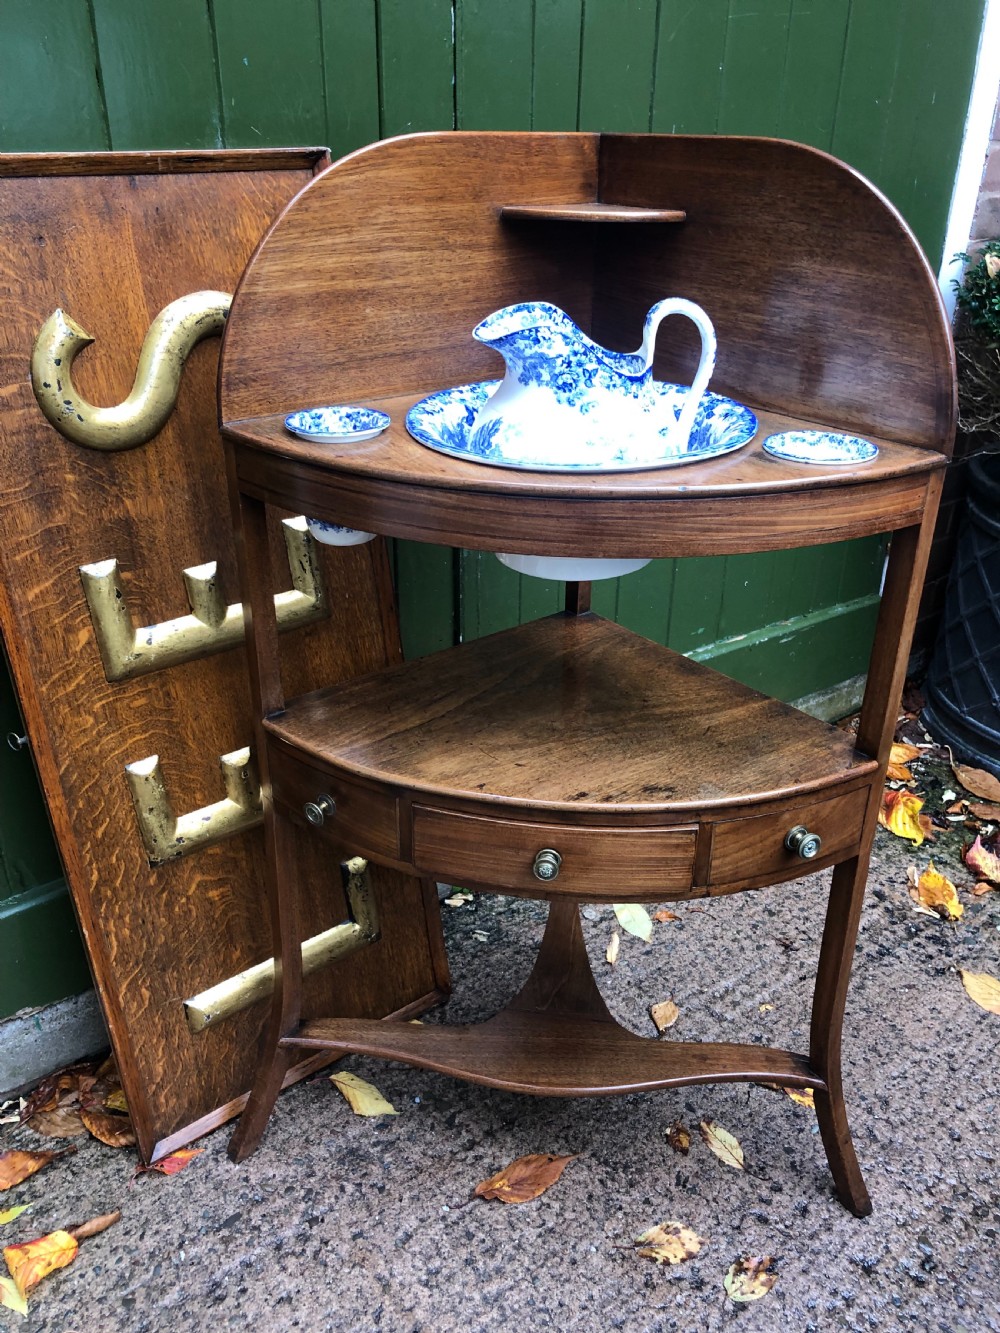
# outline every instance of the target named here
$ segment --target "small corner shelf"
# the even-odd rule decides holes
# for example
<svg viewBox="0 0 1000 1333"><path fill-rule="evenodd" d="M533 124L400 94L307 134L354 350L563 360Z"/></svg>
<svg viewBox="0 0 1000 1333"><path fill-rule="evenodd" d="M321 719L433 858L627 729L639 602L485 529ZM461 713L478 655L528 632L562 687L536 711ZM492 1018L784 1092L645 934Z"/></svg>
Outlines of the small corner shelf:
<svg viewBox="0 0 1000 1333"><path fill-rule="evenodd" d="M840 1060L844 1009L880 797L954 422L951 336L936 285L906 226L874 188L828 155L779 140L669 135L445 133L390 140L333 166L290 205L254 255L233 304L221 363L220 400L248 599L258 765L267 799L269 889L283 971L253 1090L230 1150L237 1161L254 1151L295 1051L364 1052L501 1088L543 1095L596 1095L711 1081L772 1081L813 1089L820 1131L839 1199L858 1216L872 1209L848 1127ZM384 536L491 551L596 558L727 556L891 534L890 553L857 734L853 737L589 612L589 584L568 584L565 612L298 697L286 698L268 549L269 508L288 509ZM547 300L579 315L602 345L632 346L651 305L672 294L698 300L719 333L718 388L756 411L760 436L740 451L684 466L601 476L506 470L446 457L415 442L404 429L407 409L431 389L496 377L495 359L469 336L483 315L519 300ZM550 902L545 936L528 982L497 1016L474 1028L414 1027L353 1015L303 1015L299 902L315 887L296 878L295 849L311 838L394 870ZM806 1053L734 1043L648 1040L622 1030L609 1015L588 962L578 914L582 902L706 899L780 883L792 895L814 869L832 870ZM378 404L392 419L384 435L357 445L322 445L289 437L281 414L307 402ZM765 454L765 434L819 425L875 441L879 456L866 465L815 467ZM666 340L653 369L657 380L690 383L690 348ZM672 230L506 226L499 222L678 223ZM685 199L691 211L596 201Z"/></svg>
<svg viewBox="0 0 1000 1333"><path fill-rule="evenodd" d="M501 218L507 221L559 221L631 223L678 223L686 221L686 210L634 206L594 201L588 202L553 204L521 204L501 205L499 211Z"/></svg>

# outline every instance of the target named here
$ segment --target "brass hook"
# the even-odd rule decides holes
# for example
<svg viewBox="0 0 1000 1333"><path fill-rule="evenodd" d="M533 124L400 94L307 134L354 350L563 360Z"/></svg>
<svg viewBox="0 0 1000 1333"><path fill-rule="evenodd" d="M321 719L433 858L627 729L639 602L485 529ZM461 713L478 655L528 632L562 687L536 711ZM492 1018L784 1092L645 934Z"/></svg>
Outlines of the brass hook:
<svg viewBox="0 0 1000 1333"><path fill-rule="evenodd" d="M192 348L202 339L221 332L232 301L229 293L202 290L177 299L162 309L150 325L142 346L132 390L124 401L114 407L95 407L76 391L72 378L72 365L77 355L95 340L60 308L44 322L34 344L31 361L32 388L43 415L62 435L79 445L108 452L129 449L145 443L161 430L176 403L184 363Z"/></svg>

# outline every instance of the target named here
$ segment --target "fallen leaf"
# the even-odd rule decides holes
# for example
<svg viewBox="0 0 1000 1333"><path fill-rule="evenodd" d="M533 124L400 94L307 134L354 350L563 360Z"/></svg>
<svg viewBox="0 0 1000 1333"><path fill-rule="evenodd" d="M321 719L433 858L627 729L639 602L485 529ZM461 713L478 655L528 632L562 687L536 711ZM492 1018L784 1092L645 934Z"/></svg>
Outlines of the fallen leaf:
<svg viewBox="0 0 1000 1333"><path fill-rule="evenodd" d="M701 1120L700 1125L701 1136L712 1152L724 1163L737 1169L743 1170L745 1166L743 1150L738 1140L727 1131L710 1120Z"/></svg>
<svg viewBox="0 0 1000 1333"><path fill-rule="evenodd" d="M614 911L619 923L624 930L648 942L651 938L652 932L652 921L646 909L639 904L614 904Z"/></svg>
<svg viewBox="0 0 1000 1333"><path fill-rule="evenodd" d="M981 769L957 764L952 764L953 770L959 781L965 789L986 800L1000 802L1000 780L991 773Z"/></svg>
<svg viewBox="0 0 1000 1333"><path fill-rule="evenodd" d="M524 1203L538 1197L552 1186L560 1177L567 1164L577 1155L530 1154L519 1158L475 1187L474 1195L486 1199L497 1199L510 1204Z"/></svg>
<svg viewBox="0 0 1000 1333"><path fill-rule="evenodd" d="M0 1307L7 1307L24 1316L28 1315L28 1306L26 1301L19 1291L11 1278L0 1276Z"/></svg>
<svg viewBox="0 0 1000 1333"><path fill-rule="evenodd" d="M971 891L973 896L979 897L996 890L998 886L992 884L986 881L980 881L975 884Z"/></svg>
<svg viewBox="0 0 1000 1333"><path fill-rule="evenodd" d="M634 1244L639 1255L653 1260L661 1264L677 1265L695 1256L706 1241L691 1229L672 1219L651 1228L635 1239Z"/></svg>
<svg viewBox="0 0 1000 1333"><path fill-rule="evenodd" d="M886 790L882 794L882 801L878 818L879 823L897 836L911 840L916 846L920 846L924 840L934 836L929 816L919 814L924 803L922 798L911 792Z"/></svg>
<svg viewBox="0 0 1000 1333"><path fill-rule="evenodd" d="M36 1153L14 1150L0 1153L0 1190L6 1190L20 1183L56 1159L76 1150L74 1146L58 1151L49 1151Z"/></svg>
<svg viewBox="0 0 1000 1333"><path fill-rule="evenodd" d="M4 1225L8 1224L19 1216L28 1209L31 1205L18 1205L5 1210L0 1210L0 1225Z"/></svg>
<svg viewBox="0 0 1000 1333"><path fill-rule="evenodd" d="M395 1115L399 1114L374 1086L350 1072L336 1072L330 1076L330 1081L342 1093L355 1114L363 1116Z"/></svg>
<svg viewBox="0 0 1000 1333"><path fill-rule="evenodd" d="M132 1179L144 1173L155 1172L170 1176L177 1174L181 1171L198 1155L202 1153L205 1149L180 1149L148 1165L140 1163L136 1167Z"/></svg>
<svg viewBox="0 0 1000 1333"><path fill-rule="evenodd" d="M88 1132L105 1145L117 1148L130 1147L136 1144L136 1136L130 1118L119 1114L99 1110L81 1109L80 1117Z"/></svg>
<svg viewBox="0 0 1000 1333"><path fill-rule="evenodd" d="M963 858L966 865L978 875L980 879L989 881L994 884L1000 885L1000 857L992 850L984 845L980 836L977 836L970 848L966 851Z"/></svg>
<svg viewBox="0 0 1000 1333"><path fill-rule="evenodd" d="M969 804L969 812L977 819L984 822L1000 822L1000 805L981 802L973 802Z"/></svg>
<svg viewBox="0 0 1000 1333"><path fill-rule="evenodd" d="M936 870L931 860L927 868L916 878L914 874L915 868L911 867L908 873L911 883L909 892L914 901L937 916L949 920L957 920L963 913L964 909L958 898L956 887L948 878Z"/></svg>
<svg viewBox="0 0 1000 1333"><path fill-rule="evenodd" d="M83 1223L68 1229L68 1233L78 1242L101 1233L122 1219L120 1209L107 1214L96 1216Z"/></svg>
<svg viewBox="0 0 1000 1333"><path fill-rule="evenodd" d="M130 1113L126 1097L122 1089L116 1088L104 1098L103 1106L110 1111L116 1111L126 1114Z"/></svg>
<svg viewBox="0 0 1000 1333"><path fill-rule="evenodd" d="M759 1299L768 1293L774 1286L778 1278L774 1257L767 1256L745 1256L735 1261L730 1267L724 1279L725 1290L734 1302L745 1303Z"/></svg>
<svg viewBox="0 0 1000 1333"><path fill-rule="evenodd" d="M618 931L614 931L611 936L606 952L606 960L611 966L615 965L619 956L621 940Z"/></svg>
<svg viewBox="0 0 1000 1333"><path fill-rule="evenodd" d="M763 1015L768 1012L773 1011L775 1007L773 1003L762 1003L758 1005L759 1013Z"/></svg>
<svg viewBox="0 0 1000 1333"><path fill-rule="evenodd" d="M78 1106L70 1106L41 1111L31 1117L26 1123L35 1132L43 1136L59 1138L71 1138L85 1134L86 1130L81 1120Z"/></svg>
<svg viewBox="0 0 1000 1333"><path fill-rule="evenodd" d="M658 923L664 923L681 919L679 915L667 909L661 909L653 914L653 920Z"/></svg>
<svg viewBox="0 0 1000 1333"><path fill-rule="evenodd" d="M959 974L966 992L975 1003L989 1012L1000 1015L1000 980L987 973L974 973L959 968Z"/></svg>
<svg viewBox="0 0 1000 1333"><path fill-rule="evenodd" d="M792 1100L797 1104L809 1109L815 1110L814 1089L810 1087L801 1089L786 1086L782 1086L782 1091Z"/></svg>
<svg viewBox="0 0 1000 1333"><path fill-rule="evenodd" d="M443 900L446 905L455 908L461 907L472 901L473 894L457 893Z"/></svg>
<svg viewBox="0 0 1000 1333"><path fill-rule="evenodd" d="M679 1017L680 1009L672 999L650 1006L649 1012L657 1030L661 1033L674 1025Z"/></svg>
<svg viewBox="0 0 1000 1333"><path fill-rule="evenodd" d="M921 752L919 748L913 745L901 743L892 744L886 775L888 779L899 781L908 782L912 780L912 774L907 766L912 761L920 756Z"/></svg>
<svg viewBox="0 0 1000 1333"><path fill-rule="evenodd" d="M669 1127L666 1133L667 1144L675 1151L685 1156L689 1153L691 1141L690 1133L681 1121L677 1121Z"/></svg>
<svg viewBox="0 0 1000 1333"><path fill-rule="evenodd" d="M20 1245L5 1247L3 1253L9 1272L19 1293L23 1297L48 1274L66 1266L74 1259L79 1247L78 1241L66 1231L58 1230L50 1234Z"/></svg>

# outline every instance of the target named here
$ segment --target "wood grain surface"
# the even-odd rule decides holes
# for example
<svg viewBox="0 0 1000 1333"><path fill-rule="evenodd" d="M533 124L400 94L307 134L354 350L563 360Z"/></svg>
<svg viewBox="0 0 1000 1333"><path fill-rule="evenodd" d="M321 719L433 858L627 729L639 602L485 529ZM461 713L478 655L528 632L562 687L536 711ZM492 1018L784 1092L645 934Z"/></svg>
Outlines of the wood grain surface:
<svg viewBox="0 0 1000 1333"><path fill-rule="evenodd" d="M272 955L262 884L263 838L259 829L152 871L144 854L123 770L126 763L159 753L168 791L179 813L222 798L218 757L251 741L253 722L243 648L114 685L104 675L77 567L116 556L138 625L162 621L188 612L181 569L215 559L227 601L240 600L215 408L218 342L201 343L189 359L175 413L159 436L142 448L107 455L68 444L41 416L29 387L28 364L35 333L54 308L61 305L97 339L73 367L78 388L89 400L108 405L126 397L147 325L168 301L200 289L231 289L264 229L317 165L316 152L227 153L0 158L0 286L5 312L0 331L0 466L0 619L34 754L141 1146L146 1159L237 1110L249 1084L264 1013L260 1006L195 1037L186 1029L183 999ZM309 981L306 1012L344 1007L376 1016L429 1001L444 985L435 903L428 907L420 883L388 870L377 876L383 934L379 942ZM377 668L399 657L384 548L378 543L322 557L332 612L327 620L285 636L289 676L297 690ZM307 934L344 918L338 871L324 843L301 848Z"/></svg>

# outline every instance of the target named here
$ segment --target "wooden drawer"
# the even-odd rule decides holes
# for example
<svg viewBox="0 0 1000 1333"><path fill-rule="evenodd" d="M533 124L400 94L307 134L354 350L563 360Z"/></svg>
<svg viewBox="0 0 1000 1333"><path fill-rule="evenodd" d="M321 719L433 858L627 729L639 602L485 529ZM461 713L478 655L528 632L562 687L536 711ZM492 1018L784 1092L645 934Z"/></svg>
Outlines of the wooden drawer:
<svg viewBox="0 0 1000 1333"><path fill-rule="evenodd" d="M336 814L316 831L377 860L380 856L397 861L399 854L397 811L395 798L383 791L330 774L273 748L269 751L273 797L276 804L301 817L304 805L324 794L331 796L336 804Z"/></svg>
<svg viewBox="0 0 1000 1333"><path fill-rule="evenodd" d="M689 890L692 882L696 834L693 827L614 828L522 823L454 814L417 807L413 810L413 863L420 872L463 882L513 889L537 896L558 892L614 901L656 900ZM556 850L563 859L556 880L540 881L532 872L536 854L547 847Z"/></svg>
<svg viewBox="0 0 1000 1333"><path fill-rule="evenodd" d="M816 863L820 865L836 854L849 854L859 843L869 792L867 786L848 793L789 804L776 812L717 823L713 829L710 882L716 884L776 879L795 871L805 873L811 863L784 848L784 837L794 826L801 825L820 836L822 844Z"/></svg>

